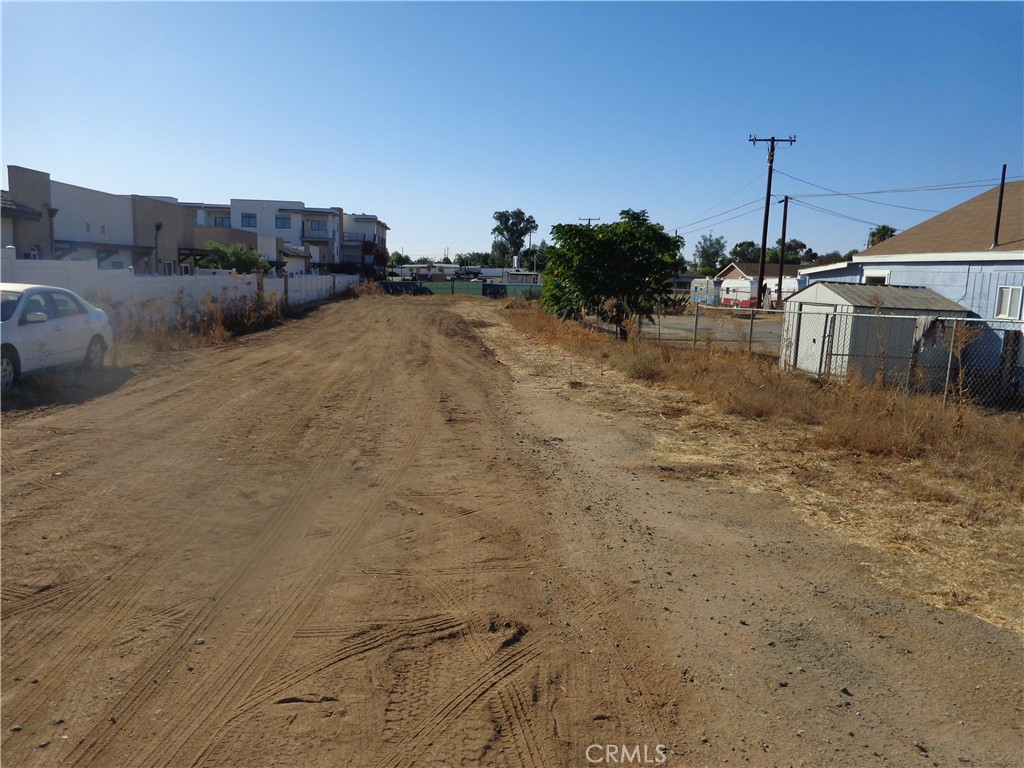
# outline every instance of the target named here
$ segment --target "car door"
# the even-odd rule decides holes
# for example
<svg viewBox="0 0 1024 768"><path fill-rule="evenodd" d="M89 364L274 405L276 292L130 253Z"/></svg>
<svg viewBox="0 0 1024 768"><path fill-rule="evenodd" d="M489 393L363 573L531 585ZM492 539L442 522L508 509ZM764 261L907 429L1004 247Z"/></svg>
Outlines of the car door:
<svg viewBox="0 0 1024 768"><path fill-rule="evenodd" d="M26 373L55 364L54 361L53 325L55 314L51 300L46 292L36 290L27 293L17 320L17 337L16 346L20 359L22 372ZM41 322L28 322L29 314L42 313L47 319Z"/></svg>
<svg viewBox="0 0 1024 768"><path fill-rule="evenodd" d="M65 292L53 290L48 292L54 311L54 346L57 357L51 364L56 365L74 364L84 360L87 347L92 335L88 314L83 306L71 295Z"/></svg>

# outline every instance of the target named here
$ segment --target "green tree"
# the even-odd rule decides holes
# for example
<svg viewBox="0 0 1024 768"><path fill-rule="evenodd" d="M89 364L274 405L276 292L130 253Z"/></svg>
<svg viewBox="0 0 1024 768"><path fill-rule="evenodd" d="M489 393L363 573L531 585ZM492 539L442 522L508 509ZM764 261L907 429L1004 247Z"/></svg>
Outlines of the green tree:
<svg viewBox="0 0 1024 768"><path fill-rule="evenodd" d="M485 252L471 252L469 253L457 254L455 260L459 266L488 266L492 258L492 254Z"/></svg>
<svg viewBox="0 0 1024 768"><path fill-rule="evenodd" d="M395 267L409 264L413 261L411 258L406 256L399 251L395 251L391 253L389 260L389 266Z"/></svg>
<svg viewBox="0 0 1024 768"><path fill-rule="evenodd" d="M810 249L801 240L790 238L786 244L785 263L790 264L798 264L807 261L812 261L816 255L814 251ZM778 263L782 244L782 239L780 238L776 241L776 245L766 252L766 263ZM754 260L759 260L759 256Z"/></svg>
<svg viewBox="0 0 1024 768"><path fill-rule="evenodd" d="M734 245L729 254L729 258L733 261L743 263L759 262L760 258L760 245L752 241L743 241Z"/></svg>
<svg viewBox="0 0 1024 768"><path fill-rule="evenodd" d="M549 312L563 318L577 318L587 313L617 326L621 339L628 336L627 324L633 319L651 318L657 305L672 305L677 303L672 293L671 278L675 271L683 239L665 232L662 225L651 222L646 211L621 210L619 222L593 226L577 224L557 224L551 230L554 242L548 249L540 304Z"/></svg>
<svg viewBox="0 0 1024 768"><path fill-rule="evenodd" d="M869 233L869 248L892 237L896 234L896 229L888 225L878 225Z"/></svg>
<svg viewBox="0 0 1024 768"><path fill-rule="evenodd" d="M227 245L211 240L206 242L206 247L210 251L209 255L203 258L202 263L203 268L235 270L239 274L250 274L256 270L268 271L270 267L269 263L257 252L240 243L234 243Z"/></svg>
<svg viewBox="0 0 1024 768"><path fill-rule="evenodd" d="M497 223L490 233L495 236L491 251L503 259L503 266L512 266L514 259L522 254L527 237L531 233L537 231L538 226L532 215L526 215L522 209L516 209L512 211L498 211L493 214L493 218Z"/></svg>
<svg viewBox="0 0 1024 768"><path fill-rule="evenodd" d="M726 242L723 236L714 237L712 233L702 235L694 251L694 261L699 272L706 275L712 275L718 272L725 266L726 256Z"/></svg>
<svg viewBox="0 0 1024 768"><path fill-rule="evenodd" d="M845 260L843 255L837 250L833 250L824 254L819 255L814 261L815 266L822 266L830 264L839 263Z"/></svg>
<svg viewBox="0 0 1024 768"><path fill-rule="evenodd" d="M550 246L544 238L539 244L534 244L523 252L522 261L522 266L527 269L543 272L547 259L547 252Z"/></svg>

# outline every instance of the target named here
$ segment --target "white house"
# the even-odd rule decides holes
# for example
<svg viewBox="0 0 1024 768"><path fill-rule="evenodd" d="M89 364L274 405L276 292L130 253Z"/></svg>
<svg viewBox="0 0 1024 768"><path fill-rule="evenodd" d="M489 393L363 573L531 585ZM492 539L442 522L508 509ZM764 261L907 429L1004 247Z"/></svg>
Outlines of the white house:
<svg viewBox="0 0 1024 768"><path fill-rule="evenodd" d="M360 214L344 213L341 260L353 266L358 265L361 271L377 266L382 267L386 265L389 255L387 248L387 233L390 227L375 215L362 213Z"/></svg>

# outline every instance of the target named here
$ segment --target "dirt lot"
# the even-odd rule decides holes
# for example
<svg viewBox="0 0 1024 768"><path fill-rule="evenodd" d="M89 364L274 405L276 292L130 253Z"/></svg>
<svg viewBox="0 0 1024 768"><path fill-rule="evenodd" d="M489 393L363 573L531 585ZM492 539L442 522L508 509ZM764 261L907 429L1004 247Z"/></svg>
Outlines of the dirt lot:
<svg viewBox="0 0 1024 768"><path fill-rule="evenodd" d="M716 434L700 428L683 396L640 386L529 345L502 322L500 304L477 300L379 297L333 304L282 327L211 349L172 354L135 371L109 370L58 395L24 394L5 400L2 439L2 745L4 766L577 766L640 763L674 766L1021 766L1021 641L1011 629L919 601L877 575L899 569L898 559L853 543L832 528L812 525L788 498L700 462Z"/></svg>

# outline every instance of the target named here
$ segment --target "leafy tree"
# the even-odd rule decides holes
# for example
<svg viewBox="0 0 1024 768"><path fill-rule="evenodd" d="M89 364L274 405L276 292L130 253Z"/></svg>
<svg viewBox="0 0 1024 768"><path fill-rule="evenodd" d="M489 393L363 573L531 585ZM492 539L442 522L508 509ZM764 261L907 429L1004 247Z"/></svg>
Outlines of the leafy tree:
<svg viewBox="0 0 1024 768"><path fill-rule="evenodd" d="M533 270L535 267L537 271L543 272L546 263L549 244L543 238L539 244L535 244L525 250L522 257L522 266L527 269Z"/></svg>
<svg viewBox="0 0 1024 768"><path fill-rule="evenodd" d="M410 263L420 265L432 265L433 261L430 257L421 257Z"/></svg>
<svg viewBox="0 0 1024 768"><path fill-rule="evenodd" d="M268 271L270 267L269 263L256 251L251 249L240 243L234 243L227 245L211 240L205 244L210 253L202 261L203 268L235 270L239 274L250 274L256 270Z"/></svg>
<svg viewBox="0 0 1024 768"><path fill-rule="evenodd" d="M440 263L447 264L451 264L453 263L449 256L445 255L441 261Z"/></svg>
<svg viewBox="0 0 1024 768"><path fill-rule="evenodd" d="M489 266L492 259L492 254L485 252L469 252L471 253L457 254L454 261L460 266Z"/></svg>
<svg viewBox="0 0 1024 768"><path fill-rule="evenodd" d="M843 257L844 261L852 261L853 256L860 252L858 249L853 249L846 253Z"/></svg>
<svg viewBox="0 0 1024 768"><path fill-rule="evenodd" d="M710 233L702 236L698 242L694 252L694 260L700 273L712 276L725 266L726 254L726 242L723 236L715 237Z"/></svg>
<svg viewBox="0 0 1024 768"><path fill-rule="evenodd" d="M744 263L759 262L760 258L760 245L750 240L736 243L729 253L730 260L737 262Z"/></svg>
<svg viewBox="0 0 1024 768"><path fill-rule="evenodd" d="M814 262L815 266L822 266L830 264L839 263L845 260L843 255L837 250L834 250L817 257Z"/></svg>
<svg viewBox="0 0 1024 768"><path fill-rule="evenodd" d="M804 262L813 260L813 256L816 256L815 252L807 247L806 244L799 240L791 238L786 243L785 263L790 264L798 264ZM766 255L766 263L778 263L782 245L782 239L778 238L774 247L767 250ZM758 256L756 260L759 260L759 253Z"/></svg>
<svg viewBox="0 0 1024 768"><path fill-rule="evenodd" d="M563 318L575 318L587 313L617 326L621 338L628 337L627 324L632 319L651 318L656 304L671 305L677 303L672 293L671 278L675 271L683 239L665 232L662 225L651 222L646 211L621 210L619 222L593 226L578 224L557 224L551 230L554 242L548 249L540 304L549 312Z"/></svg>
<svg viewBox="0 0 1024 768"><path fill-rule="evenodd" d="M490 233L495 236L492 253L499 254L503 258L505 266L512 266L514 259L522 254L524 245L529 234L537 231L538 227L533 216L525 214L521 208L513 211L498 211L493 214L493 218L497 223Z"/></svg>
<svg viewBox="0 0 1024 768"><path fill-rule="evenodd" d="M896 229L888 225L878 225L869 233L869 247L876 245L892 237L896 234Z"/></svg>
<svg viewBox="0 0 1024 768"><path fill-rule="evenodd" d="M400 266L412 263L411 257L407 257L399 251L395 251L391 253L388 264L391 266Z"/></svg>

